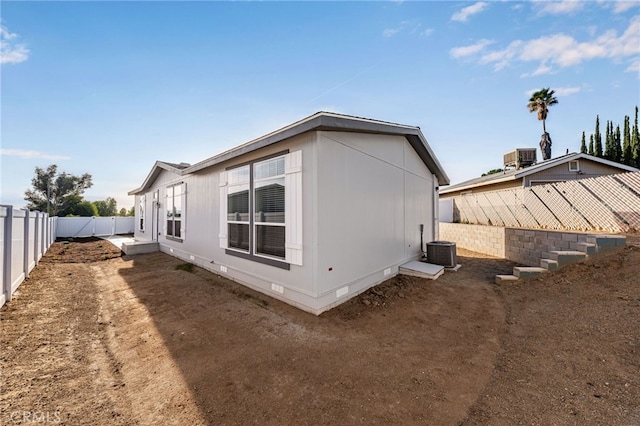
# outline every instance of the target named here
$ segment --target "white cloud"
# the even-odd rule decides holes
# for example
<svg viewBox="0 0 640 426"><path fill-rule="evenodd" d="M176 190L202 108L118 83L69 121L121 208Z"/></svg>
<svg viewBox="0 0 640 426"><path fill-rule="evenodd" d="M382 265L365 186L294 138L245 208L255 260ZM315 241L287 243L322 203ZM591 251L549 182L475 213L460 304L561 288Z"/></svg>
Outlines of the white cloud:
<svg viewBox="0 0 640 426"><path fill-rule="evenodd" d="M538 9L538 14L570 14L576 12L580 10L584 7L584 1L572 0L561 0L557 1L539 0L534 0L534 4Z"/></svg>
<svg viewBox="0 0 640 426"><path fill-rule="evenodd" d="M33 150L15 149L6 149L2 148L0 151L0 156L8 156L17 157L25 159L36 159L59 160L67 160L71 158L63 155L49 154L38 151Z"/></svg>
<svg viewBox="0 0 640 426"><path fill-rule="evenodd" d="M624 71L628 72L633 72L640 73L640 59L637 59L633 60L629 67Z"/></svg>
<svg viewBox="0 0 640 426"><path fill-rule="evenodd" d="M12 33L4 26L0 24L0 64L9 63L19 63L27 60L30 52L24 44L15 41L18 37L17 33Z"/></svg>
<svg viewBox="0 0 640 426"><path fill-rule="evenodd" d="M579 41L571 36L560 33L542 37L528 41L518 40L512 42L503 50L488 51L484 49L487 45L484 39L474 45L452 49L450 53L452 57L457 58L480 54L477 59L480 64L492 64L496 72L516 62L539 62L538 69L529 75L537 75L548 73L553 65L563 68L574 66L586 61L597 59L613 59L618 60L629 57L636 59L640 56L640 16L635 16L623 34L619 36L614 30L607 31L599 36L586 41Z"/></svg>
<svg viewBox="0 0 640 426"><path fill-rule="evenodd" d="M554 89L556 95L559 96L567 96L581 92L581 88L579 87L561 87Z"/></svg>
<svg viewBox="0 0 640 426"><path fill-rule="evenodd" d="M450 55L454 58L461 58L473 55L482 51L483 49L494 42L487 39L482 39L474 44L466 46L455 47L450 50Z"/></svg>
<svg viewBox="0 0 640 426"><path fill-rule="evenodd" d="M640 2L636 1L620 0L598 0L598 3L608 8L612 8L614 13L618 14L623 13L635 7L640 6Z"/></svg>
<svg viewBox="0 0 640 426"><path fill-rule="evenodd" d="M432 28L428 28L420 32L420 35L423 36L430 36L435 30Z"/></svg>
<svg viewBox="0 0 640 426"><path fill-rule="evenodd" d="M401 22L399 26L395 28L388 28L384 30L382 34L384 38L389 38L394 36L401 32L408 32L412 34L418 32L422 24L416 19L412 19L410 20L406 20ZM428 29L424 31L430 31Z"/></svg>
<svg viewBox="0 0 640 426"><path fill-rule="evenodd" d="M616 3L615 1L614 12L617 13L622 13L633 8L633 7L637 7L640 6L640 4L636 1L617 1Z"/></svg>
<svg viewBox="0 0 640 426"><path fill-rule="evenodd" d="M581 92L583 90L579 87L561 87L557 88L553 88L551 89L555 92L555 96L568 96L577 93ZM529 97L539 90L541 89L538 88L536 89L532 89L525 92L527 96L528 97Z"/></svg>
<svg viewBox="0 0 640 426"><path fill-rule="evenodd" d="M509 65L513 58L517 56L519 52L523 42L519 40L515 40L517 41L512 42L504 49L500 51L496 51L485 54L481 57L480 62L483 64L494 63L494 69L497 71L502 69Z"/></svg>
<svg viewBox="0 0 640 426"><path fill-rule="evenodd" d="M452 15L451 20L461 22L465 22L472 16L482 12L489 4L486 2L481 1L469 6L464 8L457 12Z"/></svg>
<svg viewBox="0 0 640 426"><path fill-rule="evenodd" d="M383 37L390 38L388 37L392 37L395 35L401 30L398 29L385 29L383 32Z"/></svg>
<svg viewBox="0 0 640 426"><path fill-rule="evenodd" d="M549 66L543 63L533 72L531 73L525 73L521 75L521 78L538 76L541 75L551 74L553 70L552 67Z"/></svg>

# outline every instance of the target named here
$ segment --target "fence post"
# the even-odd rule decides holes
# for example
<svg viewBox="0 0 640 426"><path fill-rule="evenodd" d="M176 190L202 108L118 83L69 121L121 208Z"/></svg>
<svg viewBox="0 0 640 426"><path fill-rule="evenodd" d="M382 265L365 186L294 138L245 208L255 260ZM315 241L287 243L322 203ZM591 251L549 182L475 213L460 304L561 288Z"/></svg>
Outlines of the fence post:
<svg viewBox="0 0 640 426"><path fill-rule="evenodd" d="M40 255L39 250L41 244L40 229L40 223L39 225L40 217L40 212L35 210L34 233L34 257L35 265L37 266L39 262Z"/></svg>
<svg viewBox="0 0 640 426"><path fill-rule="evenodd" d="M25 279L27 279L29 275L29 227L30 211L27 209L25 209L24 228L23 256L23 270L25 275Z"/></svg>
<svg viewBox="0 0 640 426"><path fill-rule="evenodd" d="M12 254L11 252L13 239L12 235L13 223L13 206L5 205L7 215L4 222L4 251L3 266L4 264L3 273L3 292L5 295L5 302L10 302L12 294L11 288L12 284L11 282L12 274L11 268L12 264Z"/></svg>
<svg viewBox="0 0 640 426"><path fill-rule="evenodd" d="M51 219L49 216L49 212L45 213L45 224L46 232L45 239L46 239L45 246L47 250L50 247L52 238L51 233L52 229L51 224Z"/></svg>

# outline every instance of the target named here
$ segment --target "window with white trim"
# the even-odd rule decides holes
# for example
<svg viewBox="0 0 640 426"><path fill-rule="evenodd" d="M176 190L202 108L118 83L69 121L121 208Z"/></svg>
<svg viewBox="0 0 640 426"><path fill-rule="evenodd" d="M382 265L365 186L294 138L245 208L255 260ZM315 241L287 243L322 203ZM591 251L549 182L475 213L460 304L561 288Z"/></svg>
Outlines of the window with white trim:
<svg viewBox="0 0 640 426"><path fill-rule="evenodd" d="M180 240L184 239L185 220L184 209L186 193L186 183L180 183L166 187L166 218L165 237Z"/></svg>
<svg viewBox="0 0 640 426"><path fill-rule="evenodd" d="M573 171L575 172L580 171L579 165L579 161L577 160L572 160L574 161L569 161L569 171Z"/></svg>
<svg viewBox="0 0 640 426"><path fill-rule="evenodd" d="M146 195L141 195L139 198L138 214L139 216L139 231L144 233L145 229L145 209Z"/></svg>
<svg viewBox="0 0 640 426"><path fill-rule="evenodd" d="M220 174L220 247L227 249L228 254L247 258L287 269L289 264L302 265L302 208L301 151L277 155L228 169Z"/></svg>

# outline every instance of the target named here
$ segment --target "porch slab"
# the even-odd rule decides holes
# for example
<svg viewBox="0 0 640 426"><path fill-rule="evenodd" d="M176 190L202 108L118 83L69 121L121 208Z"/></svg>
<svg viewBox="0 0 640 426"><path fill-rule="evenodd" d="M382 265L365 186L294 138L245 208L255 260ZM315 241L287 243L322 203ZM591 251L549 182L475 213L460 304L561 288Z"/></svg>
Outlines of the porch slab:
<svg viewBox="0 0 640 426"><path fill-rule="evenodd" d="M132 242L127 242L123 243L121 248L123 252L127 255L133 255L149 253L158 252L159 250L159 246L157 242L139 241L134 241Z"/></svg>

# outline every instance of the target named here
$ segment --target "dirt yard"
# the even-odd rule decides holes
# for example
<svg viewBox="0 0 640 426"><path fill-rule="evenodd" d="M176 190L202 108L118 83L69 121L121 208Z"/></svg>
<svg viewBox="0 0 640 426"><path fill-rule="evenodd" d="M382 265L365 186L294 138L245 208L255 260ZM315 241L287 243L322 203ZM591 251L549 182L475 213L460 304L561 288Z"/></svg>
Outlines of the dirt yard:
<svg viewBox="0 0 640 426"><path fill-rule="evenodd" d="M56 423L74 425L361 424L543 424L605 424L640 425L640 246L630 245L622 251L577 264L541 278L502 286L492 284L496 274L509 272L514 264L458 249L461 270L447 273L436 281L396 277L318 318L161 253L121 258L119 250L103 240L55 243L12 300L0 310L0 424Z"/></svg>

